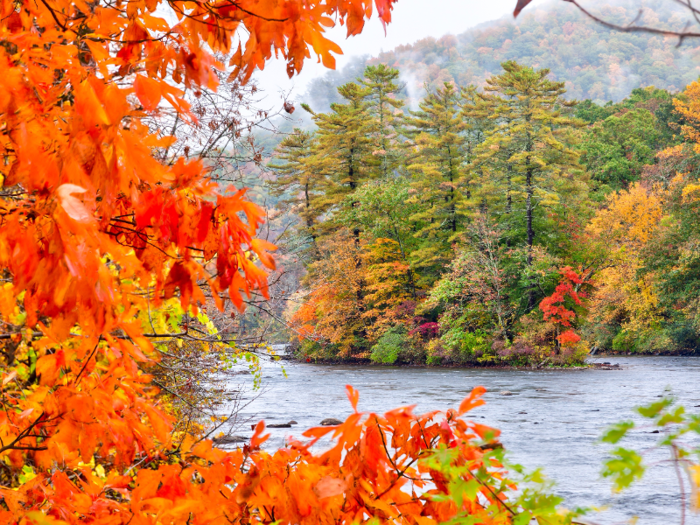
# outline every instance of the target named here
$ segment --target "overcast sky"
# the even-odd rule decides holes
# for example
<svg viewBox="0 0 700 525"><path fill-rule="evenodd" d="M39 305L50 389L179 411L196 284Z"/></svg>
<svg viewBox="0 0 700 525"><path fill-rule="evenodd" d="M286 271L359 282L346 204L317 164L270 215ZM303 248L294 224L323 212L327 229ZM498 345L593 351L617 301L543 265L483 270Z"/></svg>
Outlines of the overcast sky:
<svg viewBox="0 0 700 525"><path fill-rule="evenodd" d="M429 36L438 38L446 34L459 34L476 25L508 15L511 16L517 0L397 0L392 13L392 23L387 26L386 35L376 15L367 23L364 30L360 35L345 39L345 27L338 26L328 33L329 37L340 45L344 54L337 57L337 68L341 68L353 55L374 55L383 50L389 50L399 45L408 44ZM312 58L306 61L301 74L289 80L285 71L285 64L281 61L271 61L262 72L256 73L255 77L260 88L264 90L269 98L273 98L277 93L292 91L291 98L304 93L309 80L322 74L327 70L317 62L312 50ZM543 0L535 0L533 4L542 3Z"/></svg>

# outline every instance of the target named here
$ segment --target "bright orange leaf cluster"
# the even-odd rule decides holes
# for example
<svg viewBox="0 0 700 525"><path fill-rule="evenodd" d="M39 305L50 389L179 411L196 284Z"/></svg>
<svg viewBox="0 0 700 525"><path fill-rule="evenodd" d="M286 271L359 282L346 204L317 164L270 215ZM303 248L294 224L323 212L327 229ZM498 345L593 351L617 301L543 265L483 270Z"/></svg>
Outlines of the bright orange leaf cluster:
<svg viewBox="0 0 700 525"><path fill-rule="evenodd" d="M60 470L43 474L22 485L19 491L2 490L9 510L0 510L2 523L11 523L16 515L24 514L28 523L100 523L141 525L157 523L291 523L314 525L321 523L361 523L374 518L380 523L423 525L441 523L462 515L484 525L510 523L515 510L506 503L516 486L505 478L507 473L498 459L498 431L459 417L482 403L483 386L475 389L457 409L416 416L408 406L381 415L357 413L358 392L348 386L348 395L355 411L341 426L312 428L304 433L309 442L291 440L285 447L271 453L258 448L266 439L263 422L259 423L249 445L229 453L212 447L211 441L196 442L190 438L179 446L173 462L157 469L141 468L136 475L97 472L84 465L71 476ZM333 436L332 446L324 452L314 453L312 448L321 437ZM48 517L39 516L39 508L49 508ZM456 486L464 492L455 498Z"/></svg>
<svg viewBox="0 0 700 525"><path fill-rule="evenodd" d="M205 479L180 477L185 466L179 464L169 416L158 407L156 392L140 365L158 358L149 340L151 329L137 318L171 297L178 297L185 312L205 302L205 291L222 307L225 293L240 310L254 288L266 295L267 275L263 267L274 268L270 244L255 238L264 213L245 198L245 191L219 192L200 161L181 159L167 166L155 155L171 146L175 138L151 133L142 118L158 116L159 108L169 105L194 124L183 90L215 89L222 65L216 57L229 55L232 78L244 82L275 53L283 55L290 74L299 71L312 48L328 66L340 48L324 37L324 29L338 22L347 24L349 34L357 34L373 11L370 0L278 0L203 1L119 0L115 2L0 0L0 304L0 360L2 364L0 422L0 484L2 488L2 523L94 522L99 523L170 523L160 513L185 516L197 511L197 522L183 517L181 523L214 523L221 515L208 492L225 490L228 455L203 442L198 446L207 461L217 461ZM374 1L382 20L388 23L393 0ZM186 496L177 506L164 509L163 502Z"/></svg>

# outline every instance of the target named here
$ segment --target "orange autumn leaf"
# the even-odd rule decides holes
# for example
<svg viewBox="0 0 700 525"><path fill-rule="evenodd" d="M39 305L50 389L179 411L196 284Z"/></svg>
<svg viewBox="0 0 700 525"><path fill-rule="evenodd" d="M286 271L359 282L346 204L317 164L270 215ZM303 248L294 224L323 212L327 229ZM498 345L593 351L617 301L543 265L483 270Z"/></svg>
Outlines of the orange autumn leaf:
<svg viewBox="0 0 700 525"><path fill-rule="evenodd" d="M253 436L251 437L250 444L251 448L257 448L269 438L269 434L261 434L265 429L265 425L264 421L261 421L256 424Z"/></svg>
<svg viewBox="0 0 700 525"><path fill-rule="evenodd" d="M481 397L486 393L485 387L481 386L476 386L472 391L460 404L458 414L461 415L485 403Z"/></svg>
<svg viewBox="0 0 700 525"><path fill-rule="evenodd" d="M317 482L313 489L316 495L320 498L327 498L343 494L347 486L346 485L345 481L340 479L329 476L325 476Z"/></svg>
<svg viewBox="0 0 700 525"><path fill-rule="evenodd" d="M154 80L137 74L134 83L134 90L136 95L146 111L152 111L156 109L162 97L161 90L161 84L158 80Z"/></svg>
<svg viewBox="0 0 700 525"><path fill-rule="evenodd" d="M357 412L357 406L359 399L359 392L350 385L346 385L347 396L352 406L354 411Z"/></svg>

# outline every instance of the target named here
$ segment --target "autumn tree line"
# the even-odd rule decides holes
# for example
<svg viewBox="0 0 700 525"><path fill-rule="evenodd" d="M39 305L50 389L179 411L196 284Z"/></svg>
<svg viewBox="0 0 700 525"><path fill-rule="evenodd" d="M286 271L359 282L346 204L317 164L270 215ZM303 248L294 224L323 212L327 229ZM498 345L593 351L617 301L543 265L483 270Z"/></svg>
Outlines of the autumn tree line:
<svg viewBox="0 0 700 525"><path fill-rule="evenodd" d="M510 61L482 87L457 87L453 82L428 92L415 109L408 108L397 70L382 64L367 66L362 77L337 89L341 100L323 114L306 105L316 126L314 131L297 129L281 142L271 163L276 175L269 187L300 217L296 230L285 235L304 240L304 288L291 301L288 316L301 359L368 360L384 363L469 364L576 364L592 349L619 352L695 352L698 345L700 259L694 247L700 235L696 159L699 146L700 84L694 83L677 96L655 88L636 89L621 104L566 101L564 83L551 80L547 69L535 69Z"/></svg>

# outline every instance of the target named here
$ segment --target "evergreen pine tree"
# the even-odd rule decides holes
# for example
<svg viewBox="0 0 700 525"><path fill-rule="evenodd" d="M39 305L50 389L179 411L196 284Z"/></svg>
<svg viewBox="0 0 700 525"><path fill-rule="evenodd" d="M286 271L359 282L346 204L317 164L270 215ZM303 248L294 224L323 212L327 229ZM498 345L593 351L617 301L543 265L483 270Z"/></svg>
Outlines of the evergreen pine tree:
<svg viewBox="0 0 700 525"><path fill-rule="evenodd" d="M479 208L481 212L489 211L494 217L503 216L508 217L512 211L513 178L514 174L510 157L514 154L514 150L503 143L495 145L490 142L484 147L484 142L497 132L497 126L507 126L512 116L502 112L503 101L499 95L487 92L479 92L473 85L462 89L462 113L467 129L467 149L466 160L469 164L467 168L468 173L467 177L470 188L478 187ZM488 162L483 162L477 157L482 156L485 147L489 148ZM504 236L505 240L509 241L508 236Z"/></svg>
<svg viewBox="0 0 700 525"><path fill-rule="evenodd" d="M276 178L268 182L271 194L282 197L281 202L287 204L299 205L298 214L304 222L306 232L311 238L314 245L317 236L316 225L319 217L324 211L320 192L323 185L323 176L313 169L311 161L315 145L314 134L295 128L293 132L282 140L275 152L274 158L275 162L269 165L276 173Z"/></svg>
<svg viewBox="0 0 700 525"><path fill-rule="evenodd" d="M412 177L414 193L413 199L421 204L421 211L412 218L417 224L416 235L423 240L421 248L414 253L417 267L433 268L426 276L432 275L441 270L451 256L451 245L456 239L466 217L461 185L464 173L465 137L463 133L466 127L464 120L460 114L459 93L451 83L445 83L443 87L428 94L420 104L418 111L411 111L407 119L410 149L408 170Z"/></svg>
<svg viewBox="0 0 700 525"><path fill-rule="evenodd" d="M527 267L532 266L533 248L537 235L536 214L544 215L541 210L553 207L585 188L581 175L577 152L568 146L571 131L579 122L569 116L569 104L561 97L565 90L563 82L555 82L548 79L549 69L536 70L510 61L502 64L504 72L487 80L484 99L493 111L492 118L497 124L486 133L486 139L479 147L472 168L483 168L482 190L488 193L491 202L505 212L503 217L512 222L510 228L524 227ZM528 309L535 307L534 290L531 286L528 295Z"/></svg>
<svg viewBox="0 0 700 525"><path fill-rule="evenodd" d="M464 121L464 129L463 133L465 142L464 149L464 161L467 166L474 161L478 147L486 139L486 132L494 126L491 117L493 110L492 104L480 93L474 84L460 89L460 101L461 115ZM484 175L479 168L479 176L472 170L465 170L461 185L465 197L468 201L472 196L473 184Z"/></svg>
<svg viewBox="0 0 700 525"><path fill-rule="evenodd" d="M460 102L461 114L464 121L464 129L463 134L465 138L464 152L465 156L465 160L468 164L473 161L475 157L477 148L485 139L487 131L493 127L493 122L491 118L493 108L477 89L473 84L460 89Z"/></svg>
<svg viewBox="0 0 700 525"><path fill-rule="evenodd" d="M332 103L330 113L314 114L313 118L318 128L316 135L317 141L312 161L312 168L324 176L325 183L322 204L331 212L323 223L324 233L334 240L343 235L342 229L344 225L340 219L343 205L353 207L358 203L351 197L362 183L373 176L373 168L377 163L372 153L372 142L370 138L372 119L368 117L368 105L367 98L371 90L352 81L338 88L338 93L346 103ZM356 273L361 276L362 254L360 239L361 225L357 223L348 226L353 238ZM364 279L360 278L355 284L355 304L360 316L365 312ZM365 340L367 335L364 326L354 336L358 342Z"/></svg>
<svg viewBox="0 0 700 525"><path fill-rule="evenodd" d="M370 135L373 145L373 155L379 159L377 169L379 176L386 178L394 172L399 165L401 157L398 138L403 119L403 113L401 109L404 105L403 101L397 97L400 87L396 82L399 76L399 71L384 64L369 66L365 69L364 76L359 82L369 90L366 100L368 113L373 120L371 124Z"/></svg>
<svg viewBox="0 0 700 525"><path fill-rule="evenodd" d="M325 180L323 203L330 211L336 210L346 202L346 196L352 193L366 180L372 177L372 165L376 162L372 155L372 146L370 137L371 121L367 114L369 89L352 82L338 88L338 92L346 103L332 103L330 113L314 114L313 119L318 128L316 135L317 139L311 164L313 170L323 175ZM326 229L333 230L338 226L331 216L325 223Z"/></svg>

